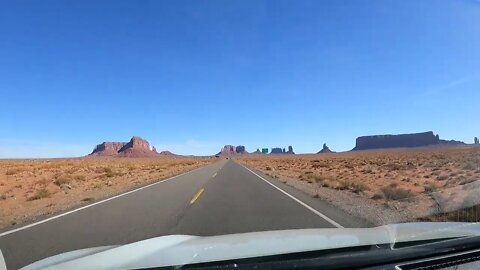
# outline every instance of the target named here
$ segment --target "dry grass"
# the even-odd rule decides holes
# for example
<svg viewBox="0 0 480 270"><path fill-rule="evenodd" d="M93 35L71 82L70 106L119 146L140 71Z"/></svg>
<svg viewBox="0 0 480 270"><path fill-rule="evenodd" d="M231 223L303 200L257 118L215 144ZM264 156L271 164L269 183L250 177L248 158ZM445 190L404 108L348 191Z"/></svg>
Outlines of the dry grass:
<svg viewBox="0 0 480 270"><path fill-rule="evenodd" d="M415 195L412 191L394 186L388 186L380 188L383 194L384 194L384 198L388 200L407 201L412 200Z"/></svg>
<svg viewBox="0 0 480 270"><path fill-rule="evenodd" d="M338 179L331 177L323 175L315 175L312 171L308 171L301 175L300 174L300 179L304 180L310 183L317 183L319 186L331 188L339 190L349 190L353 192L358 193L368 190L369 188L365 185L356 181L345 179ZM272 175L275 179L279 177L276 175Z"/></svg>
<svg viewBox="0 0 480 270"><path fill-rule="evenodd" d="M73 181L73 177L71 175L65 174L57 174L54 176L54 180L53 183L58 186L59 186L71 183Z"/></svg>
<svg viewBox="0 0 480 270"><path fill-rule="evenodd" d="M52 213L74 207L82 203L103 198L143 185L212 163L216 159L202 158L172 158L163 157L159 158L91 158L36 160L0 160L0 229L10 224L23 222L38 214Z"/></svg>
<svg viewBox="0 0 480 270"><path fill-rule="evenodd" d="M448 199L450 208L459 207L463 198L470 193L479 191L480 187L473 187L480 179L480 147L448 147L446 148L434 148L400 149L305 155L259 155L244 157L238 159L247 165L263 171L267 168L269 174L284 181L295 179L308 183L313 189L318 187L358 194L372 200L372 203L383 204L403 204L396 208L420 206L424 209L430 208L433 203L432 193L440 193Z"/></svg>
<svg viewBox="0 0 480 270"><path fill-rule="evenodd" d="M476 180L480 180L480 148L434 148L430 149L395 150L352 152L318 155L305 155L263 156L259 155L241 158L241 162L259 169L267 170L274 175L301 179L305 181L315 181L319 183L328 182L347 182L346 187L351 183L360 184L367 189L373 192L379 191L384 186L394 183L413 192L418 193L424 192L423 187L433 181L440 187L457 185L461 182L465 183ZM331 187L335 188L336 184L332 183Z"/></svg>
<svg viewBox="0 0 480 270"><path fill-rule="evenodd" d="M34 195L28 198L27 197L27 201L30 201L39 200L43 198L49 198L51 195L50 191L44 188L41 189L36 191Z"/></svg>
<svg viewBox="0 0 480 270"><path fill-rule="evenodd" d="M21 172L21 170L17 168L13 169L9 169L5 171L7 172L4 174L9 175L14 175L20 172Z"/></svg>

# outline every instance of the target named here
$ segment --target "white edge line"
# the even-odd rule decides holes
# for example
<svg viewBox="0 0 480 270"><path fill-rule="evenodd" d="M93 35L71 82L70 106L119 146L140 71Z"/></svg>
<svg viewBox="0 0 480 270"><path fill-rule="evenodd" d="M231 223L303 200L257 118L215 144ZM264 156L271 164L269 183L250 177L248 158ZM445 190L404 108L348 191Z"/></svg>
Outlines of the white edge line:
<svg viewBox="0 0 480 270"><path fill-rule="evenodd" d="M207 167L203 166L198 168L197 168L187 172L162 180L130 191L123 193L117 195L97 202L79 208L57 215L49 218L18 228L8 231L0 233L0 237L2 237L19 231L24 230L37 225L56 219L78 211L106 202L138 191L176 178L193 172L200 169Z"/></svg>
<svg viewBox="0 0 480 270"><path fill-rule="evenodd" d="M281 192L295 201L308 209L328 222L334 226L338 228L344 228L343 226L336 222L331 219L318 211L300 200L270 182L247 167L242 164L238 163L239 164L246 169L276 189Z"/></svg>
<svg viewBox="0 0 480 270"><path fill-rule="evenodd" d="M7 270L5 260L1 250L0 251L0 270Z"/></svg>

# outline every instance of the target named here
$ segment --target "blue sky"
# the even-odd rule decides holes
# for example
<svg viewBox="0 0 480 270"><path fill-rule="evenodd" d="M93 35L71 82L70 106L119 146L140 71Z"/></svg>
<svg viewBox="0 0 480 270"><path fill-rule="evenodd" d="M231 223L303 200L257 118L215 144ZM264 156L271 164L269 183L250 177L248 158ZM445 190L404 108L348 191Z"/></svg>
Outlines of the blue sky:
<svg viewBox="0 0 480 270"><path fill-rule="evenodd" d="M293 145L296 152L317 152L325 141L334 151L353 149L357 135L418 132L432 130L442 138L472 141L474 136L480 136L480 1L346 1L248 0L228 1L39 1L2 1L0 5L0 158L77 156L89 153L95 144L105 141L128 141L133 134L144 137L160 150L169 150L182 154L214 154L225 144L244 144L250 152L257 148Z"/></svg>

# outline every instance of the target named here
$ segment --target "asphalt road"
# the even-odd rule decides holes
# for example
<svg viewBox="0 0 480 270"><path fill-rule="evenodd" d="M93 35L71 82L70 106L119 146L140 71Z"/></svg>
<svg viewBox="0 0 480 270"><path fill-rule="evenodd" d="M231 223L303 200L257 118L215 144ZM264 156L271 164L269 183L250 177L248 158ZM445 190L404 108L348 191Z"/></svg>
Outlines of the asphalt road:
<svg viewBox="0 0 480 270"><path fill-rule="evenodd" d="M14 230L0 232L0 248L5 258L8 269L17 269L40 259L73 250L91 247L124 244L154 237L173 234L187 234L204 236L259 231L304 228L359 227L367 226L362 221L354 219L340 210L270 178L257 171L249 169L231 160L223 160L216 163L109 200L95 203L88 207L26 227L21 227Z"/></svg>

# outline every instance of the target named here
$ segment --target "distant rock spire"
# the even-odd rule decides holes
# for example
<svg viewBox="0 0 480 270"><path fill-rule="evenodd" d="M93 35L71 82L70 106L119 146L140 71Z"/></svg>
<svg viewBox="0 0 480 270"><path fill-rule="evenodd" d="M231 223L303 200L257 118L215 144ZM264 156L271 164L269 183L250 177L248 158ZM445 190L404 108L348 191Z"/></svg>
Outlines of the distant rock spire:
<svg viewBox="0 0 480 270"><path fill-rule="evenodd" d="M329 153L333 153L326 144L325 142L323 145L323 146L322 150L318 152L318 154Z"/></svg>

